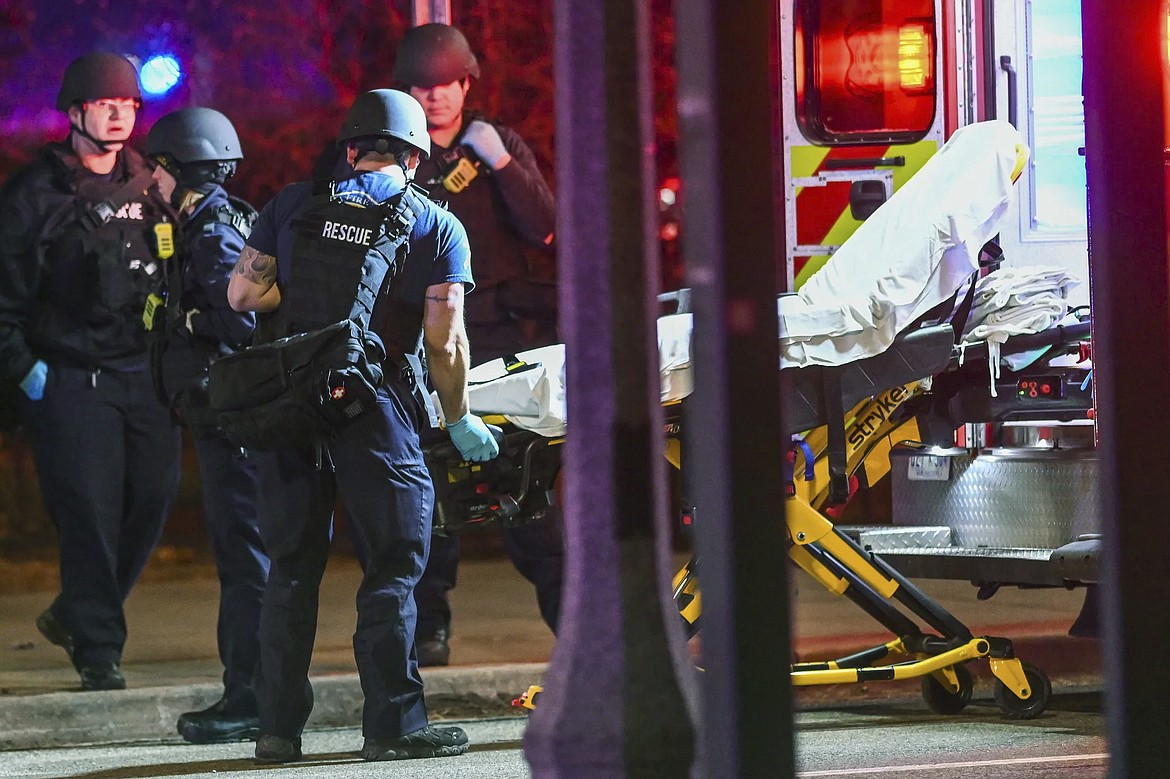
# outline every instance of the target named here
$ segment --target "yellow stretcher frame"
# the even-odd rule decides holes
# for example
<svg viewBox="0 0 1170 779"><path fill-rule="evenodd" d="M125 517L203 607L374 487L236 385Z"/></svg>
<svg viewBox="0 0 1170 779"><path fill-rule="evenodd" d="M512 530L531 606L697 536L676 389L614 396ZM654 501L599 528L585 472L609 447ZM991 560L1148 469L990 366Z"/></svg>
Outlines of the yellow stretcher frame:
<svg viewBox="0 0 1170 779"><path fill-rule="evenodd" d="M973 637L938 652L923 652L907 646L904 636L844 658L818 663L800 663L790 666L793 686L923 678L923 696L933 711L950 714L961 710L971 695L972 679L962 664L985 657L997 682L996 699L1005 716L1018 719L1033 718L1044 711L1051 693L1050 681L1041 670L1014 657L1010 642L1003 638ZM813 478L806 479L803 468L794 467L794 494L785 500L785 519L791 543L789 555L795 564L835 595L845 595L860 585L889 602L907 589L934 608L942 609L889 567L882 565L842 534L822 512L829 497L828 425L808 431L803 439L813 453ZM929 388L923 380L888 389L857 404L846 416L847 473L850 478L863 469L871 486L890 472L889 450L899 443L919 441L916 419L898 421L897 410ZM696 629L702 608L694 557L673 576L672 589L680 614L689 629ZM681 442L677 435L668 435L665 456L676 469L682 470ZM1015 184L1030 157L1027 145L1015 144L1016 161L1010 179ZM533 710L542 688L535 684L512 703ZM910 659L878 666L869 664L892 656ZM845 576L824 563L827 558L848 572Z"/></svg>
<svg viewBox="0 0 1170 779"><path fill-rule="evenodd" d="M972 680L962 664L987 657L992 675L997 679L996 698L1004 715L1019 719L1037 717L1047 705L1052 687L1042 671L1015 658L1007 639L972 636L933 653L910 647L901 635L888 642L836 660L792 664L791 684L801 686L924 678L923 693L933 711L955 714L970 699ZM911 585L843 535L821 511L829 497L828 426L819 427L802 436L813 456L812 479L806 477L802 451L798 448L793 477L794 494L785 501L785 519L790 541L789 556L794 563L834 595L843 596L860 583L888 602ZM860 402L846 416L847 474L854 477L863 467L871 486L890 472L889 452L897 444L919 442L917 420L899 418L898 409L928 389L927 383L919 381L895 387ZM695 631L701 612L701 596L693 558L675 574L671 587L689 633ZM668 444L668 460L681 469L681 455ZM823 561L827 559L835 562L832 568ZM914 597L927 598L916 591Z"/></svg>
<svg viewBox="0 0 1170 779"><path fill-rule="evenodd" d="M808 479L800 448L793 471L793 493L785 501L785 519L790 541L789 556L794 563L834 595L845 596L862 592L860 597L883 601L874 610L893 609L892 600L909 601L954 629L942 636L917 632L898 635L889 641L834 660L791 664L791 684L798 686L923 679L923 697L935 713L957 714L970 699L974 681L964 664L986 658L997 682L995 696L1003 715L1016 719L1030 719L1045 711L1052 689L1045 673L1015 657L1008 639L974 635L893 569L849 539L822 512L829 499L828 425L808 431L802 438L812 455L812 476ZM919 442L918 421L898 412L928 389L928 381L916 381L886 390L862 401L849 411L845 419L847 473L851 478L863 469L871 486L890 473L889 451L897 444ZM697 632L702 605L694 556L674 575L671 590L690 636ZM678 433L667 436L664 455L676 469L683 468L682 446ZM543 688L534 684L512 703L533 710Z"/></svg>

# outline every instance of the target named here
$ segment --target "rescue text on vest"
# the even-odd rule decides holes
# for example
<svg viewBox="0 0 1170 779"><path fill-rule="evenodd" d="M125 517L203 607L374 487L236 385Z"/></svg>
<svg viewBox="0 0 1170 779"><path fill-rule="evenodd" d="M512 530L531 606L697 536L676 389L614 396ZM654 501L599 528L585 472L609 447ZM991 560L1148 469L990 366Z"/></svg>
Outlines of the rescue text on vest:
<svg viewBox="0 0 1170 779"><path fill-rule="evenodd" d="M359 245L368 245L373 235L373 231L368 228L348 224L329 221L325 221L322 232L322 237L343 241Z"/></svg>

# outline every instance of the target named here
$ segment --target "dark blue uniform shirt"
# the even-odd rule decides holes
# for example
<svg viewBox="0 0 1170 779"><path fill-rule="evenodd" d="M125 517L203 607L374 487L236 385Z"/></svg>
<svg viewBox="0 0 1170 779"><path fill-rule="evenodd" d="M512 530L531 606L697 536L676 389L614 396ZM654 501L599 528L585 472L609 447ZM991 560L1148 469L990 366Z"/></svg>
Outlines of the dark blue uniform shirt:
<svg viewBox="0 0 1170 779"><path fill-rule="evenodd" d="M430 284L463 283L467 292L475 286L471 270L471 255L466 233L458 219L431 201L426 200L426 208L416 221L409 240L411 255L434 258ZM295 233L291 227L293 221L306 212L313 200L313 183L300 182L286 186L264 207L246 243L254 249L278 260L278 284L287 281ZM354 203L371 205L385 202L402 191L401 183L391 176L375 172L363 172L356 176L337 183L337 195Z"/></svg>
<svg viewBox="0 0 1170 779"><path fill-rule="evenodd" d="M249 312L234 312L227 301L227 288L233 268L244 243L244 237L235 227L214 218L215 211L228 207L228 197L222 187L217 187L200 201L184 225L183 245L188 255L184 258L182 289L184 311L198 310L191 320L194 335L235 348L249 345L255 324L255 315Z"/></svg>

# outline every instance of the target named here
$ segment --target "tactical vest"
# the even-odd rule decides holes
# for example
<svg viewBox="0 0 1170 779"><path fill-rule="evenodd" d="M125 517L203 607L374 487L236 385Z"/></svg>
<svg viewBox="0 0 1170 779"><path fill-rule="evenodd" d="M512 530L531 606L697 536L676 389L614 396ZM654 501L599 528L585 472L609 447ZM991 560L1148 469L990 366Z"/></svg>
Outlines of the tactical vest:
<svg viewBox="0 0 1170 779"><path fill-rule="evenodd" d="M185 224L180 234L178 261L168 264L165 280L165 321L163 325L168 340L173 340L177 332L185 330L187 312L194 307L183 299L184 278L190 258L194 256L195 246L204 235L213 231L216 225L225 225L231 227L246 241L259 214L249 203L239 198L227 195L228 203L200 212L197 220Z"/></svg>
<svg viewBox="0 0 1170 779"><path fill-rule="evenodd" d="M220 354L221 344L198 340L186 327L187 312L194 306L184 299L185 278L198 241L218 225L225 225L233 229L244 239L248 238L258 214L247 201L228 195L228 203L200 211L196 220L184 224L180 235L178 256L168 264L162 296L152 295L143 319L151 335L151 369L156 391L161 400L170 407L178 422L188 427L196 438L218 436L218 414L209 408L207 396L207 372L211 359Z"/></svg>
<svg viewBox="0 0 1170 779"><path fill-rule="evenodd" d="M282 301L273 318L274 336L281 337L312 331L349 317L368 330L375 302L389 275L391 282L403 266L408 248L409 232L423 207L419 196L410 187L386 204L365 207L335 198L332 184L329 192L316 196L313 205L291 225L295 236L288 280L282 284Z"/></svg>
<svg viewBox="0 0 1170 779"><path fill-rule="evenodd" d="M159 201L146 195L145 190L152 185L149 167L135 154L126 152L123 176L105 177L75 174L76 210L72 219L42 239L44 262L51 272L77 281L67 287L76 300L58 300L63 307L92 312L89 319L121 318L138 334L137 339L141 344L141 329L136 325L148 297L161 284L163 262L174 253L172 220ZM60 154L58 158L63 166L60 174L70 178L79 164L71 155Z"/></svg>
<svg viewBox="0 0 1170 779"><path fill-rule="evenodd" d="M242 447L259 450L316 447L320 453L321 444L335 431L376 405L377 390L385 383L382 362L388 357L381 339L368 328L378 295L389 294L406 261L410 231L426 204L411 187L384 205L361 207L337 198L332 185L329 192L316 197L304 215L296 220L289 278L282 283L282 303L258 331L259 344L211 363L209 393L211 406L219 412L222 428ZM390 357L399 377L421 380L421 368L396 353Z"/></svg>

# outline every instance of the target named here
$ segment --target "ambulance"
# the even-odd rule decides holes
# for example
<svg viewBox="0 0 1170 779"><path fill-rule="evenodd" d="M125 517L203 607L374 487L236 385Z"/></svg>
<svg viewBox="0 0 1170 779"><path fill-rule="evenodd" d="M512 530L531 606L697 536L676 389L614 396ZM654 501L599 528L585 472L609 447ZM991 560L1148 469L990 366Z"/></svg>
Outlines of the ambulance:
<svg viewBox="0 0 1170 779"><path fill-rule="evenodd" d="M782 280L795 291L962 126L990 119L1005 119L1018 129L1029 151L1010 214L1000 228L994 267L1060 270L1080 282L1066 290L1068 306L1085 322L1083 341L1074 344L1058 370L1027 374L1006 370L987 387L970 389L964 403L950 403L955 428L922 432L922 440L898 445L868 475L869 482L890 478L892 527L841 527L908 577L971 580L986 598L1002 584L1072 587L1096 582L1100 546L1088 311L1090 302L1081 61L1081 17L1079 0L785 0L780 7L780 68L786 254Z"/></svg>

